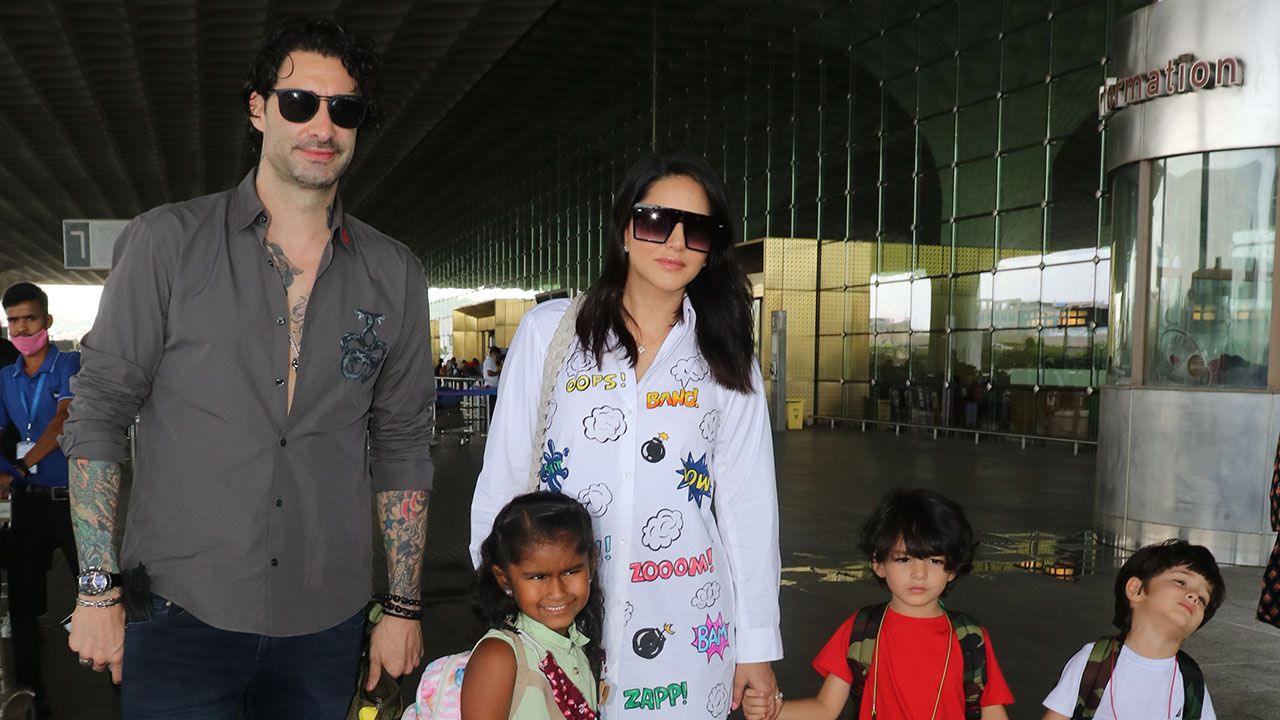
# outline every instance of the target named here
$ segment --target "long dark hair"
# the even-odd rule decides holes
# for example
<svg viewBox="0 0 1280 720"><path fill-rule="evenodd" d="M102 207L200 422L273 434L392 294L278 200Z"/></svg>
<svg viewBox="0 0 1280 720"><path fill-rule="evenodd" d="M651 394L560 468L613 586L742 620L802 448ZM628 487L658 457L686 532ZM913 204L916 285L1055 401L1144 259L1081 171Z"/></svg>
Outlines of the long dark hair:
<svg viewBox="0 0 1280 720"><path fill-rule="evenodd" d="M631 168L615 195L601 274L588 290L575 325L579 344L601 363L604 352L621 347L632 366L638 358L637 343L626 326L622 297L628 273L628 258L622 247L634 204L640 202L655 182L668 177L687 177L698 183L706 194L713 218L730 229L724 241L714 244L707 255L706 264L685 290L698 317L696 331L698 348L708 364L714 381L727 388L744 393L752 389L753 345L751 327L751 295L747 278L735 254L733 224L722 179L702 157L683 151L648 155Z"/></svg>
<svg viewBox="0 0 1280 720"><path fill-rule="evenodd" d="M506 594L492 571L495 565L509 574L511 565L518 563L535 545L549 541L572 543L576 551L589 557L590 568L590 594L587 604L574 620L579 631L590 640L584 649L596 678L601 676L604 659L602 640L604 624L604 603L598 569L598 551L595 543L590 513L573 498L555 492L539 491L515 497L496 516L491 532L480 547L480 562L474 577L471 604L473 612L486 627L494 629L513 629L512 621L520 611L514 598Z"/></svg>

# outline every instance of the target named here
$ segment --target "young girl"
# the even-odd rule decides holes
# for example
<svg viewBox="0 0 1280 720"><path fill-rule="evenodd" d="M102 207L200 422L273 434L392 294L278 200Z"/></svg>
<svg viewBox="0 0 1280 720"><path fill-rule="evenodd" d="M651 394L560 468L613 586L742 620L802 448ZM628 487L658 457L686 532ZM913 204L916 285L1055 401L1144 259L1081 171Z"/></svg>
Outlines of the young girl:
<svg viewBox="0 0 1280 720"><path fill-rule="evenodd" d="M463 677L461 708L463 720L594 720L598 703L598 682L603 664L603 600L596 572L597 554L589 512L575 500L559 493L535 492L514 498L496 516L492 531L482 545L472 604L477 617L490 629L474 648Z"/></svg>
<svg viewBox="0 0 1280 720"><path fill-rule="evenodd" d="M843 623L812 663L826 679L817 697L783 701L780 720L834 720L853 696L861 720L934 719L1008 720L1003 706L1014 701L996 660L989 637L972 617L943 608L938 600L952 589L958 576L971 571L975 536L959 504L929 490L893 490L882 500L864 527L860 549L869 556L877 581L891 593L889 602L863 608ZM749 690L743 705L747 720L764 719L773 699Z"/></svg>

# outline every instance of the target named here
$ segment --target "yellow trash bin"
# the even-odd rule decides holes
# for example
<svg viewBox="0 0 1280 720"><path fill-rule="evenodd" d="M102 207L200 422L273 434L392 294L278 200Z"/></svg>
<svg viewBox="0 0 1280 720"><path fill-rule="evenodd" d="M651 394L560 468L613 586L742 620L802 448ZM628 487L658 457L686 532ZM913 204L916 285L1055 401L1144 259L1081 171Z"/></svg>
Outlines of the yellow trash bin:
<svg viewBox="0 0 1280 720"><path fill-rule="evenodd" d="M788 398L786 402L787 418L787 430L801 430L804 426L804 400L801 398Z"/></svg>

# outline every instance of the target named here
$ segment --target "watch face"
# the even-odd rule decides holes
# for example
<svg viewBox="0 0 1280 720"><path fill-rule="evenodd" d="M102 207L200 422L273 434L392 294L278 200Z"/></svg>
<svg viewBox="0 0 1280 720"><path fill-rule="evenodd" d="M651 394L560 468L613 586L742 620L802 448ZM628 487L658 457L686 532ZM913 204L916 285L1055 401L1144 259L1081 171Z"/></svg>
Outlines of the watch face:
<svg viewBox="0 0 1280 720"><path fill-rule="evenodd" d="M80 576L78 584L80 593L85 595L92 596L99 595L107 591L110 587L110 577L107 573L99 571L90 571Z"/></svg>

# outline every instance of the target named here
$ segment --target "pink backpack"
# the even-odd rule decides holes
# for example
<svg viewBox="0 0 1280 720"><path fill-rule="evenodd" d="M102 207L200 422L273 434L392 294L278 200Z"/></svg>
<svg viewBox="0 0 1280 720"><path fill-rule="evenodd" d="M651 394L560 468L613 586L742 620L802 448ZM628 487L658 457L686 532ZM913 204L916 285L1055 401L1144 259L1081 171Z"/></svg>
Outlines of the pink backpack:
<svg viewBox="0 0 1280 720"><path fill-rule="evenodd" d="M401 720L461 720L460 704L461 690L465 668L471 652L467 651L438 658L427 665L419 682L414 703L406 709Z"/></svg>
<svg viewBox="0 0 1280 720"><path fill-rule="evenodd" d="M401 720L461 720L461 690L466 666L471 655L471 650L437 658L426 666L419 682L414 703L405 710ZM520 633L509 630L502 630L514 644L513 649L516 655L516 676L513 694L512 715L516 710L527 688L535 688L542 691L550 717L559 717L563 714L554 703L552 690L545 676L541 672L529 669L529 662L543 652L540 648L526 645Z"/></svg>

